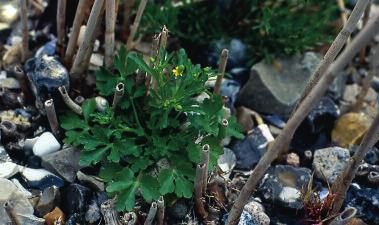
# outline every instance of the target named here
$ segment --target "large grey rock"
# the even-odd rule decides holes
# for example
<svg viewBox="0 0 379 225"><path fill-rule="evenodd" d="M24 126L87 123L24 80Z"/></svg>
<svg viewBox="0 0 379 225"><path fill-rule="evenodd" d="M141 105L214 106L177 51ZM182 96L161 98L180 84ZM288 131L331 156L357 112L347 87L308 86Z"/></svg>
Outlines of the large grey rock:
<svg viewBox="0 0 379 225"><path fill-rule="evenodd" d="M9 217L5 210L4 204L7 202L14 210L16 214L25 215L33 215L34 209L33 211L33 207L26 196L20 191L18 189L16 185L7 179L1 178L0 179L0 224L4 225L8 225L12 224Z"/></svg>
<svg viewBox="0 0 379 225"><path fill-rule="evenodd" d="M36 217L37 216L31 215L26 215L18 214L17 216L20 223L20 224L25 225L45 225L45 219Z"/></svg>
<svg viewBox="0 0 379 225"><path fill-rule="evenodd" d="M286 208L295 210L303 207L302 202L300 197L302 188L307 187L311 174L310 170L306 168L300 168L292 166L286 165L279 165L270 168L262 180L259 186L259 191L262 195L263 199L271 203L278 204Z"/></svg>
<svg viewBox="0 0 379 225"><path fill-rule="evenodd" d="M308 52L301 56L299 55L290 58L282 59L278 59L275 64L262 61L252 67L249 80L240 91L237 102L242 105L263 113L273 114L277 114L283 117L287 118L292 110L292 109L302 93L321 59L321 56L312 52Z"/></svg>
<svg viewBox="0 0 379 225"><path fill-rule="evenodd" d="M339 147L330 147L328 148L320 149L315 151L314 156L313 162L312 166L315 171L315 175L319 178L330 183L333 183L337 177L343 170L348 163L350 157L349 150Z"/></svg>
<svg viewBox="0 0 379 225"><path fill-rule="evenodd" d="M81 167L79 165L80 151L77 149L70 147L69 148L65 148L57 152L56 152L42 156L42 166L48 170L61 176L66 180L69 182L73 182L74 181L76 177L76 173L78 172Z"/></svg>

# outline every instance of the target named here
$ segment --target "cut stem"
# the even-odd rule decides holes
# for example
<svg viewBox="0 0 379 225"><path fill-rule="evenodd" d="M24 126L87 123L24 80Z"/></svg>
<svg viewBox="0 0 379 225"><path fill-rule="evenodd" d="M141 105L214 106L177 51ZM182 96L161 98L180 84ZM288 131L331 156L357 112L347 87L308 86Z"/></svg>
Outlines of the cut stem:
<svg viewBox="0 0 379 225"><path fill-rule="evenodd" d="M89 6L90 0L79 0L75 16L71 33L69 39L65 55L65 59L66 64L71 65L72 63L72 59L74 55L78 40L79 32L80 34L80 29L86 16L86 10Z"/></svg>
<svg viewBox="0 0 379 225"><path fill-rule="evenodd" d="M120 224L118 220L118 214L114 206L115 201L114 199L110 199L101 204L101 212L103 216L105 223L105 225L118 225Z"/></svg>
<svg viewBox="0 0 379 225"><path fill-rule="evenodd" d="M196 212L201 219L206 220L207 216L208 218L208 213L205 211L204 204L202 199L203 195L203 183L205 167L205 164L198 164L196 170L196 175L195 179L194 188L195 194L194 192L195 202L195 208Z"/></svg>
<svg viewBox="0 0 379 225"><path fill-rule="evenodd" d="M204 164L205 169L204 167L203 182L203 193L206 193L207 187L208 176L209 164L209 160L210 146L207 144L205 144L202 148L202 164Z"/></svg>
<svg viewBox="0 0 379 225"><path fill-rule="evenodd" d="M113 65L113 61L115 42L115 34L116 14L116 0L106 0L106 20L105 41L104 63L105 67L109 68Z"/></svg>
<svg viewBox="0 0 379 225"><path fill-rule="evenodd" d="M149 210L149 212L145 221L144 225L152 225L154 219L157 211L157 204L156 202L152 202L151 206Z"/></svg>
<svg viewBox="0 0 379 225"><path fill-rule="evenodd" d="M49 123L51 129L53 134L57 137L59 137L59 125L55 109L54 104L54 103L53 99L48 99L50 100L45 101L44 105L45 107L46 113Z"/></svg>
<svg viewBox="0 0 379 225"><path fill-rule="evenodd" d="M112 108L115 109L117 105L122 98L124 94L124 84L122 83L120 83L116 85L115 92L112 105Z"/></svg>
<svg viewBox="0 0 379 225"><path fill-rule="evenodd" d="M20 0L20 15L22 30L22 52L21 61L24 62L25 62L28 56L29 52L29 42L28 22L28 17L27 4L27 0Z"/></svg>
<svg viewBox="0 0 379 225"><path fill-rule="evenodd" d="M139 5L135 19L133 25L132 25L130 34L127 40L126 46L127 50L131 50L133 47L133 42L135 35L140 23L141 18L147 3L147 0L141 0Z"/></svg>
<svg viewBox="0 0 379 225"><path fill-rule="evenodd" d="M218 70L218 73L215 85L213 92L214 94L219 95L220 95L220 90L222 82L225 72L227 62L228 58L228 51L227 49L223 49L220 58L220 62Z"/></svg>
<svg viewBox="0 0 379 225"><path fill-rule="evenodd" d="M72 76L76 77L84 72L85 57L89 50L90 51L92 52L92 49L90 49L91 44L90 43L92 38L93 38L98 21L99 21L103 6L104 0L95 0L94 4L91 11L87 24L85 32L83 41L80 45L79 49L74 61L73 66L72 66L70 71Z"/></svg>
<svg viewBox="0 0 379 225"><path fill-rule="evenodd" d="M164 225L165 208L165 205L163 196L160 196L160 197L157 202L158 209L157 212L157 225Z"/></svg>
<svg viewBox="0 0 379 225"><path fill-rule="evenodd" d="M58 89L63 99L66 104L71 110L79 115L82 115L82 108L73 101L69 96L65 87L63 86L62 86L58 88Z"/></svg>
<svg viewBox="0 0 379 225"><path fill-rule="evenodd" d="M57 20L57 44L58 52L62 58L64 55L64 51L65 31L65 26L66 12L66 8L67 0L58 0L57 13L56 22Z"/></svg>
<svg viewBox="0 0 379 225"><path fill-rule="evenodd" d="M379 16L377 15L371 19L367 25L345 49L337 59L327 71L323 77L315 87L311 91L301 103L298 108L293 114L287 122L281 133L279 135L275 140L270 151L267 151L262 157L249 177L246 183L242 189L230 212L226 225L234 225L238 223L241 214L244 206L248 200L252 192L271 164L286 147L287 147L288 141L292 139L294 133L300 124L314 107L316 106L338 73L348 65L356 54L360 51L361 48L370 42L379 29Z"/></svg>

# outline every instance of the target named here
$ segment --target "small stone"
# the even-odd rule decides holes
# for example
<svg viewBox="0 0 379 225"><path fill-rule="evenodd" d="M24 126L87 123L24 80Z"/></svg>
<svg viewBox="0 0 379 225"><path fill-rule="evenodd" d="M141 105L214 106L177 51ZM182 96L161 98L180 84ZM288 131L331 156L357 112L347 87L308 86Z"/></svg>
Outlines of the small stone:
<svg viewBox="0 0 379 225"><path fill-rule="evenodd" d="M230 108L234 107L237 97L238 93L240 89L240 84L234 80L224 79L221 85L220 92L221 96L225 96L228 98L226 104L227 107Z"/></svg>
<svg viewBox="0 0 379 225"><path fill-rule="evenodd" d="M57 207L55 207L53 211L50 212L43 216L45 220L47 225L55 225L54 221L59 221L59 219L62 223L60 224L65 224L65 216L61 209Z"/></svg>
<svg viewBox="0 0 379 225"><path fill-rule="evenodd" d="M103 191L105 190L105 186L103 182L98 178L94 176L88 175L85 174L80 171L77 172L77 177L80 182L84 184L86 184L93 189L97 190L98 191Z"/></svg>
<svg viewBox="0 0 379 225"><path fill-rule="evenodd" d="M104 112L109 106L109 105L108 101L104 98L100 96L96 96L98 97L95 97L96 107L97 111L102 112Z"/></svg>
<svg viewBox="0 0 379 225"><path fill-rule="evenodd" d="M25 197L29 198L29 199L33 198L33 194L29 191L26 189L25 188L19 181L18 179L14 178L10 180L15 184L19 191L23 193Z"/></svg>
<svg viewBox="0 0 379 225"><path fill-rule="evenodd" d="M85 220L90 224L92 224L100 220L101 218L101 214L99 206L97 205L97 201L94 199L93 199L88 206L88 209L85 214Z"/></svg>
<svg viewBox="0 0 379 225"><path fill-rule="evenodd" d="M269 63L262 61L252 67L249 80L244 86L239 93L237 104L242 105L262 113L271 114L277 114L284 118L288 118L292 110L308 82L312 74L315 70L321 59L321 56L312 52L308 52L301 56L298 55L291 58L281 59L276 60L275 63Z"/></svg>
<svg viewBox="0 0 379 225"><path fill-rule="evenodd" d="M20 85L18 80L12 77L11 77L4 79L0 79L0 87L7 89L20 89Z"/></svg>
<svg viewBox="0 0 379 225"><path fill-rule="evenodd" d="M357 97L360 91L360 86L357 84L346 85L345 90L343 96L343 100L351 104L352 104L356 101L356 97Z"/></svg>
<svg viewBox="0 0 379 225"><path fill-rule="evenodd" d="M60 193L58 188L54 186L53 186L46 188L43 192L38 203L36 207L37 211L42 215L44 215L52 211L53 208L60 203Z"/></svg>
<svg viewBox="0 0 379 225"><path fill-rule="evenodd" d="M61 147L61 146L53 134L49 132L44 132L36 141L34 145L33 146L33 153L38 156L41 156L58 151Z"/></svg>
<svg viewBox="0 0 379 225"><path fill-rule="evenodd" d="M288 155L287 153L286 159L286 163L289 165L296 166L294 167L299 167L300 163L300 159L298 155L295 153L289 153Z"/></svg>
<svg viewBox="0 0 379 225"><path fill-rule="evenodd" d="M72 147L68 147L56 152L52 153L42 156L42 166L48 170L61 176L66 180L69 182L73 182L75 180L77 171L82 167L79 164L80 155L80 151L79 150Z"/></svg>
<svg viewBox="0 0 379 225"><path fill-rule="evenodd" d="M176 219L181 220L188 214L189 210L190 210L188 205L185 201L181 200L177 200L174 205L168 209L168 213L173 217Z"/></svg>
<svg viewBox="0 0 379 225"><path fill-rule="evenodd" d="M329 148L320 149L315 151L312 165L314 170L315 170L315 174L318 178L330 183L331 185L337 177L343 170L348 163L350 157L349 150L343 148L337 147L331 147Z"/></svg>
<svg viewBox="0 0 379 225"><path fill-rule="evenodd" d="M224 148L224 154L221 155L218 159L218 165L222 172L226 174L230 173L232 171L236 164L236 156L233 151L227 148Z"/></svg>
<svg viewBox="0 0 379 225"><path fill-rule="evenodd" d="M50 56L54 56L55 55L57 40L55 37L53 39L42 46L36 51L35 56L36 57L42 57L44 55Z"/></svg>
<svg viewBox="0 0 379 225"><path fill-rule="evenodd" d="M258 188L263 197L263 199L271 203L278 203L284 207L293 210L302 208L302 202L300 196L300 192L308 183L311 176L311 171L306 168L299 168L288 165L278 165L270 168L262 180Z"/></svg>
<svg viewBox="0 0 379 225"><path fill-rule="evenodd" d="M27 183L30 187L40 189L38 190L43 190L54 185L58 187L58 188L63 187L64 183L64 182L61 178L46 170L42 169L35 169L24 167L24 168L20 170L20 172L23 177L27 182Z"/></svg>
<svg viewBox="0 0 379 225"><path fill-rule="evenodd" d="M85 224L85 221L82 215L82 214L75 213L73 214L69 217L68 218L65 224L66 225L72 225Z"/></svg>
<svg viewBox="0 0 379 225"><path fill-rule="evenodd" d="M19 43L12 45L4 54L2 60L3 67L8 70L12 69L15 65L20 64L21 57L22 51L22 44L20 43Z"/></svg>
<svg viewBox="0 0 379 225"><path fill-rule="evenodd" d="M17 127L18 128L22 128L23 130L28 128L32 125L31 124L29 121L29 117L28 119L25 115L21 115L20 113L16 113L20 111L16 109L17 110L9 110L3 111L0 113L0 117L1 121L10 121L14 123Z"/></svg>
<svg viewBox="0 0 379 225"><path fill-rule="evenodd" d="M35 57L28 60L25 64L23 68L29 80L30 85L33 93L36 99L36 105L38 109L43 111L43 103L51 96L52 98L60 100L60 95L58 89L61 86L65 86L66 89L69 90L69 77L67 69L58 61L53 57L45 55L39 57Z"/></svg>
<svg viewBox="0 0 379 225"><path fill-rule="evenodd" d="M6 162L10 162L12 161L10 157L4 147L0 145L0 163Z"/></svg>
<svg viewBox="0 0 379 225"><path fill-rule="evenodd" d="M20 168L19 165L16 164L12 162L3 162L1 163L0 164L0 178L9 178L18 173Z"/></svg>
<svg viewBox="0 0 379 225"><path fill-rule="evenodd" d="M337 143L342 147L346 148L351 144L359 144L364 135L367 131L369 127L370 123L367 117L360 113L347 113L340 117L336 123L331 135L333 141Z"/></svg>
<svg viewBox="0 0 379 225"><path fill-rule="evenodd" d="M270 223L270 219L267 214L265 214L263 206L260 203L256 201L251 201L244 206L244 210L243 210L239 224L240 225L269 225ZM248 214L251 216L244 215L242 214Z"/></svg>
<svg viewBox="0 0 379 225"><path fill-rule="evenodd" d="M17 218L20 223L20 224L31 225L45 225L45 219L39 218L33 215L27 215L17 214Z"/></svg>
<svg viewBox="0 0 379 225"><path fill-rule="evenodd" d="M69 215L71 215L75 213L84 213L87 211L89 200L90 202L91 194L91 190L84 186L74 183L68 186L63 192L65 193L62 200L62 206L64 206L64 211Z"/></svg>
<svg viewBox="0 0 379 225"><path fill-rule="evenodd" d="M237 159L236 168L244 170L249 170L253 169L258 162L261 157L266 151L269 142L273 141L274 139L271 134L266 124L262 124L257 127L253 129L251 133L244 138L246 139L241 140L237 140L236 142L232 147L232 149L235 154Z"/></svg>

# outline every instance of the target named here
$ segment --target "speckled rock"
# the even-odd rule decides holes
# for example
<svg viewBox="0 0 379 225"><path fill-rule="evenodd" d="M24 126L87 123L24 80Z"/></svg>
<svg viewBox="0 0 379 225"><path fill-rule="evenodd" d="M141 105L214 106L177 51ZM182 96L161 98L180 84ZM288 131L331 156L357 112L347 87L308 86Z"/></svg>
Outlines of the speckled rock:
<svg viewBox="0 0 379 225"><path fill-rule="evenodd" d="M265 214L263 206L258 202L256 201L252 201L250 202L244 206L244 209L241 215L238 225L269 225L270 223L270 218Z"/></svg>
<svg viewBox="0 0 379 225"><path fill-rule="evenodd" d="M337 176L341 173L348 162L350 157L349 150L339 147L332 147L328 148L320 149L315 151L312 165L314 170L315 170L315 174L318 178L328 182L333 183Z"/></svg>
<svg viewBox="0 0 379 225"><path fill-rule="evenodd" d="M306 168L299 168L287 165L278 165L274 167L271 167L265 175L260 184L258 189L264 200L275 204L279 204L284 207L290 209L297 209L302 208L302 202L300 198L300 193L301 189L307 185L311 175L311 171Z"/></svg>

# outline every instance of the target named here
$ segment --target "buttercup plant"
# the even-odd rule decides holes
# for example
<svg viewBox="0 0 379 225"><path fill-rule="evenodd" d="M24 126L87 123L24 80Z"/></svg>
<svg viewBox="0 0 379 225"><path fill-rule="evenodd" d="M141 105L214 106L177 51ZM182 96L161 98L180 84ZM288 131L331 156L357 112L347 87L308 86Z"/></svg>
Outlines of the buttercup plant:
<svg viewBox="0 0 379 225"><path fill-rule="evenodd" d="M162 195L173 193L178 197L191 198L193 190L193 182L197 165L201 160L202 145L208 144L211 149L210 153L209 170L214 166L219 155L223 153L221 142L225 135L242 138L239 128L234 117L228 118L223 108L221 96L214 94L205 88L205 82L210 78L217 75L209 68L202 68L198 65L193 65L183 49L173 53L167 53L162 47L157 56L150 58L150 66L144 62L142 56L134 52L127 52L125 47L121 47L114 61L115 73L103 67L96 73L97 89L101 95L112 99L117 85L123 84L124 94L115 106L110 106L103 112L96 111L96 103L94 99L88 99L82 104L83 116L68 111L61 119L61 125L65 130L65 137L64 142L82 149L80 164L86 166L100 164L101 169L99 175L107 184L106 190L112 196L117 196L116 210L132 210L135 205L136 197L140 195L148 202L156 200ZM154 78L157 85L149 90L148 95L145 85L137 85L135 79L136 71L141 71ZM210 96L201 102L194 98L205 92ZM224 119L229 120L226 129L222 125Z"/></svg>

